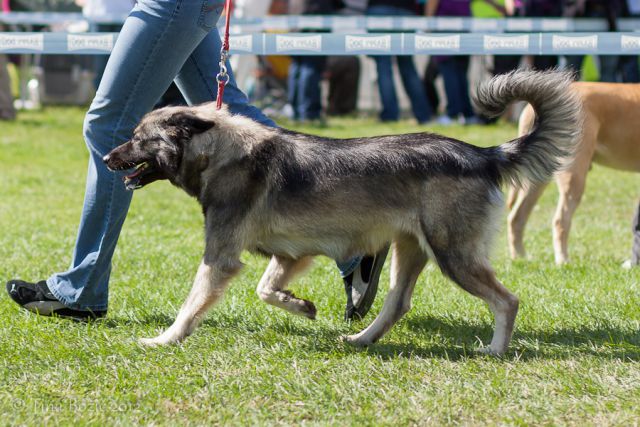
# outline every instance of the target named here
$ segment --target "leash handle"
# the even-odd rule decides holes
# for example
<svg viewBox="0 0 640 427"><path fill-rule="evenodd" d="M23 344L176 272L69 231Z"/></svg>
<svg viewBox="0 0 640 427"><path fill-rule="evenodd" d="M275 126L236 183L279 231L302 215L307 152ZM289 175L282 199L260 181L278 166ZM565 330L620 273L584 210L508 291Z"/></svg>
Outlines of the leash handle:
<svg viewBox="0 0 640 427"><path fill-rule="evenodd" d="M216 101L216 108L220 110L222 106L224 89L230 78L227 69L226 64L229 54L229 39L230 17L232 4L232 0L225 0L225 11L226 9L225 17L226 21L225 24L225 28L220 55L219 72L216 76L216 80L218 84L218 87Z"/></svg>

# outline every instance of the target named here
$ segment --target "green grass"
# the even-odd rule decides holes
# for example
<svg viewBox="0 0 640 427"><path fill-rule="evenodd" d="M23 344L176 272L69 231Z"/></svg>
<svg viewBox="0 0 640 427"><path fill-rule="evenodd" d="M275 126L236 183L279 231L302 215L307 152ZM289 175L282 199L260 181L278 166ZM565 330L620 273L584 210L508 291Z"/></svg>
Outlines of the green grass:
<svg viewBox="0 0 640 427"><path fill-rule="evenodd" d="M298 294L314 301L320 311L316 322L300 319L260 302L253 292L267 260L247 254L242 257L246 265L220 304L211 311L201 328L182 345L150 350L137 345L136 338L152 336L169 325L190 288L202 251L202 218L196 202L164 182L137 192L114 259L108 319L86 325L23 313L4 293L0 298L0 424L76 424L81 425L130 424L339 425L638 425L640 414L640 272L620 269L631 245L630 222L638 195L637 176L595 167L590 174L586 195L575 217L570 246L573 263L561 269L553 265L550 224L557 193L551 185L531 218L526 237L530 260L512 262L507 257L504 230L497 239L493 263L499 278L522 299L511 351L502 359L478 355L473 350L491 337L492 317L481 301L462 292L431 266L421 276L413 299L414 307L381 342L363 351L337 341L340 335L361 330L380 309L386 289L385 284L366 322L347 324L341 320L344 300L340 278L331 260L319 258L312 270L292 286ZM0 278L41 279L69 264L82 202L87 154L81 135L82 109L53 108L40 112L22 113L16 123L0 123ZM332 120L328 128L304 130L340 137L372 135L422 130L408 122L385 126L370 120ZM514 125L438 128L434 130L478 144L493 145L514 137ZM386 266L382 280L389 280Z"/></svg>

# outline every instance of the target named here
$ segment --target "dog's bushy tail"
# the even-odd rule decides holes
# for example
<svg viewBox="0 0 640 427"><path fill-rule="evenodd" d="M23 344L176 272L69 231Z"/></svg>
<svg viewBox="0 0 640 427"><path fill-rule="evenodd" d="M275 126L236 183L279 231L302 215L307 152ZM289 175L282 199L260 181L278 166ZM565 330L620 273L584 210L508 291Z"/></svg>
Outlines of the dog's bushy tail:
<svg viewBox="0 0 640 427"><path fill-rule="evenodd" d="M555 70L543 71L518 70L503 75L499 75L479 86L474 100L481 112L489 116L496 116L502 113L511 102L521 100L530 103L535 111L536 119L533 129L530 133L499 146L498 167L501 178L516 185L522 185L523 181L532 182L541 182L548 181L554 173L563 167L572 155L583 125L582 105L578 95L569 87L573 80L572 73Z"/></svg>

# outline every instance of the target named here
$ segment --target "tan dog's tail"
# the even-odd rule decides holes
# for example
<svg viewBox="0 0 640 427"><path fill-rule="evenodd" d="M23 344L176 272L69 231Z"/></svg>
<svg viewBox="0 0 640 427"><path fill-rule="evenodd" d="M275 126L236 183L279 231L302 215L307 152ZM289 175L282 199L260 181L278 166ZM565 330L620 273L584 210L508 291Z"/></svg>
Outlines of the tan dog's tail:
<svg viewBox="0 0 640 427"><path fill-rule="evenodd" d="M583 118L580 98L569 88L573 80L571 73L552 70L543 72L526 70L518 70L507 74L496 76L479 87L474 100L479 109L485 114L492 116L500 115L512 101L522 100L531 104L536 113L536 120L531 132L498 147L497 166L501 177L518 187L527 182L547 182L555 172L563 167L566 159L571 157L582 129Z"/></svg>

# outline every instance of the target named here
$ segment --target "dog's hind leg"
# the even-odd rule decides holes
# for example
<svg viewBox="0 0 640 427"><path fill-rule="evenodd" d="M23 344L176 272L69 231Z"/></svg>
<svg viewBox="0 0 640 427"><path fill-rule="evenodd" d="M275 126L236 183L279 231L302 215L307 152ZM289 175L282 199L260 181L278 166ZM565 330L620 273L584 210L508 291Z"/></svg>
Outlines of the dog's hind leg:
<svg viewBox="0 0 640 427"><path fill-rule="evenodd" d="M256 291L261 300L267 303L286 310L294 314L306 317L310 319L315 319L317 311L313 303L310 301L298 298L290 291L285 290L288 283L292 280L295 275L299 274L311 265L312 257L305 257L297 260L273 255L271 260L258 285Z"/></svg>
<svg viewBox="0 0 640 427"><path fill-rule="evenodd" d="M147 345L162 345L180 342L190 335L201 321L209 307L219 300L227 287L230 280L241 268L240 260L229 260L225 262L219 259L215 262L206 263L206 255L197 271L193 286L186 300L182 306L175 321L167 330L157 337L152 339L140 339L141 343Z"/></svg>
<svg viewBox="0 0 640 427"><path fill-rule="evenodd" d="M495 331L489 347L479 350L487 354L501 355L507 350L512 334L519 304L518 298L506 289L497 279L494 272L487 261L480 259L474 253L465 254L458 251L455 257L439 255L436 251L436 257L443 272L466 291L482 299L487 303L495 318Z"/></svg>
<svg viewBox="0 0 640 427"><path fill-rule="evenodd" d="M553 239L555 259L556 264L560 265L568 262L568 240L573 216L580 202L585 189L587 176L591 163L591 153L586 153L582 150L576 158L569 169L556 174L556 180L559 192L559 199L553 221Z"/></svg>
<svg viewBox="0 0 640 427"><path fill-rule="evenodd" d="M423 251L414 237L410 236L405 236L394 241L391 268L391 278L390 289L385 300L381 311L372 323L365 329L359 333L345 337L345 341L356 345L365 346L373 343L380 339L411 307L411 298L418 276L423 269L428 259L427 255Z"/></svg>
<svg viewBox="0 0 640 427"><path fill-rule="evenodd" d="M510 202L513 202L508 217L508 241L510 254L513 259L525 256L525 252L523 240L524 236L524 230L529 217L538 200L544 191L548 183L541 183L539 184L528 184L524 187L517 190L512 190L517 192L516 196L509 194ZM516 198L513 201L512 197Z"/></svg>

